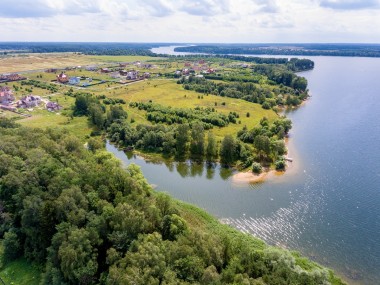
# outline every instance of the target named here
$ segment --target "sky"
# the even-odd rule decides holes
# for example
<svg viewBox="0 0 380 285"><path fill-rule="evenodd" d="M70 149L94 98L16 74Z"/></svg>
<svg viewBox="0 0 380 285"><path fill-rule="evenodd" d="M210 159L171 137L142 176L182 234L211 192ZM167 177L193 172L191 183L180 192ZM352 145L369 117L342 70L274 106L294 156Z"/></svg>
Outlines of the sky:
<svg viewBox="0 0 380 285"><path fill-rule="evenodd" d="M0 41L58 41L81 42L154 42L200 43L371 43L380 43L380 0L194 0L28 0L0 0Z"/></svg>

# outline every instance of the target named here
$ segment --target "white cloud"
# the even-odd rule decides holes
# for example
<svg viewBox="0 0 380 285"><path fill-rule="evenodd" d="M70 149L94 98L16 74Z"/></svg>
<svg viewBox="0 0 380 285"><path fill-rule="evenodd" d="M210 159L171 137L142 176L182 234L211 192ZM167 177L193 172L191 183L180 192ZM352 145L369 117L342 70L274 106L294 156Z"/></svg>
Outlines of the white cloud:
<svg viewBox="0 0 380 285"><path fill-rule="evenodd" d="M380 8L380 5L378 0L323 0L320 2L320 6L333 9L344 10L350 10L367 9Z"/></svg>
<svg viewBox="0 0 380 285"><path fill-rule="evenodd" d="M0 41L99 41L188 42L374 42L380 40L380 32L372 27L380 26L380 18L376 9L380 0L348 0L344 1L330 0L199 0L192 1L184 0L147 0L143 1L131 0L67 0L63 1L49 0L35 0L31 6L28 0L0 0L0 18L1 34Z"/></svg>

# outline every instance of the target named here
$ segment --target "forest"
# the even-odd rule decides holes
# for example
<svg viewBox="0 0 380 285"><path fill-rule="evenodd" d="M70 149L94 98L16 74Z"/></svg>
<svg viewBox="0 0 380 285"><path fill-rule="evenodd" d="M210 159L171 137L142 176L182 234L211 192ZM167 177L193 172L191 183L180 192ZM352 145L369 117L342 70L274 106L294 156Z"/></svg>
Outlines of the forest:
<svg viewBox="0 0 380 285"><path fill-rule="evenodd" d="M261 241L221 224L201 210L174 200L164 193L154 192L137 166L133 165L123 168L120 161L104 150L103 141L97 137L89 139L87 147L76 137L63 130L49 128L45 130L21 127L9 119L0 119L0 237L4 251L3 260L4 265L22 256L41 270L40 284L53 285L76 284L133 284L137 285L156 284L248 284L263 285L302 284L306 285L321 284L345 284L330 271L302 257L297 253L267 246ZM240 135L247 141L251 140L251 132L244 131Z"/></svg>
<svg viewBox="0 0 380 285"><path fill-rule="evenodd" d="M204 45L177 47L174 50L178 52L182 52L203 53L220 55L227 54L234 54L239 55L243 54L256 55L283 55L306 56L337 56L360 57L380 57L380 45L376 44L296 44L226 44Z"/></svg>
<svg viewBox="0 0 380 285"><path fill-rule="evenodd" d="M44 53L69 52L82 53L88 55L132 55L157 56L149 50L153 47L158 47L158 44L130 43L77 43L73 42L67 43L57 42L59 43L49 42L4 42L0 44L0 50L4 50L0 54L15 53Z"/></svg>

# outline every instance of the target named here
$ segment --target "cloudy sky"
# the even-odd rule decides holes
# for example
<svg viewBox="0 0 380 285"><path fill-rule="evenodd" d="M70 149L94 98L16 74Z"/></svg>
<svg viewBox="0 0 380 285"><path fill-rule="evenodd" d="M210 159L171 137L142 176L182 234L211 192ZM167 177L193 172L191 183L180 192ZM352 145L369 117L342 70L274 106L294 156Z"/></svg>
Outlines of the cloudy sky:
<svg viewBox="0 0 380 285"><path fill-rule="evenodd" d="M316 42L355 42L380 43L380 0L194 0L36 0L0 0L0 41L103 41L126 42L219 42L256 43L269 42L273 43Z"/></svg>

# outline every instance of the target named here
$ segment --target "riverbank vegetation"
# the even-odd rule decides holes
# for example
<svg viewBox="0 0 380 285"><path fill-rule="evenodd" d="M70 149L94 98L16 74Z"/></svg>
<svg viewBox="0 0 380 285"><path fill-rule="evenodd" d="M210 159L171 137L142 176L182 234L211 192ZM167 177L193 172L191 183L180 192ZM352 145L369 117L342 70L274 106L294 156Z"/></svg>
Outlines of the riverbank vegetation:
<svg viewBox="0 0 380 285"><path fill-rule="evenodd" d="M41 284L226 284L343 284L332 272L291 252L267 246L261 241L219 223L200 209L177 202L165 194L153 192L137 166L131 165L124 169L114 157L92 141L88 150L80 140L66 131L49 128L45 130L21 127L9 120L0 119L0 236L3 247L2 259L5 266L22 257L41 270ZM193 148L197 149L200 145L194 143Z"/></svg>

